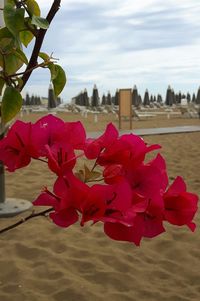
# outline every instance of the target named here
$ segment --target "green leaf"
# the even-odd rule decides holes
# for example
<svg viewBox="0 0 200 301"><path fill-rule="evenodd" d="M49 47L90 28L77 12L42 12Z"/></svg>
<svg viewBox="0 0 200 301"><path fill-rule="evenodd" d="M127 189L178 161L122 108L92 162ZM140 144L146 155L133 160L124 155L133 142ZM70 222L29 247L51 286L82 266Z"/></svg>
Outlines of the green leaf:
<svg viewBox="0 0 200 301"><path fill-rule="evenodd" d="M66 83L66 76L64 71L61 66L60 66L56 64L54 64L56 72L56 76L52 79L53 86L54 88L54 92L56 97L61 93Z"/></svg>
<svg viewBox="0 0 200 301"><path fill-rule="evenodd" d="M7 87L5 90L2 100L1 113L2 120L5 124L6 123L16 116L16 115L20 110L23 102L21 94L14 88L12 87Z"/></svg>
<svg viewBox="0 0 200 301"><path fill-rule="evenodd" d="M15 49L14 51L14 55L20 59L21 61L27 65L28 65L28 60L26 56L23 51L22 51L19 49Z"/></svg>
<svg viewBox="0 0 200 301"><path fill-rule="evenodd" d="M45 61L49 61L50 59L49 55L43 52L40 52L39 55L39 57L43 59Z"/></svg>
<svg viewBox="0 0 200 301"><path fill-rule="evenodd" d="M24 58L23 60L21 57L19 60L19 56L18 52L16 55L16 50L15 41L12 37L12 39L6 38L2 38L4 39L0 39L0 52L1 50L0 57L0 65L8 75L15 73L16 71L22 67ZM4 54L4 55L2 54L3 52Z"/></svg>
<svg viewBox="0 0 200 301"><path fill-rule="evenodd" d="M28 10L29 11L31 15L40 16L40 9L38 3L34 0L27 0L26 3Z"/></svg>
<svg viewBox="0 0 200 301"><path fill-rule="evenodd" d="M4 19L6 26L9 30L14 36L18 35L19 32L25 28L24 22L24 18L25 10L22 8L16 9L10 4L6 4L4 7Z"/></svg>
<svg viewBox="0 0 200 301"><path fill-rule="evenodd" d="M32 24L40 28L44 29L48 29L49 25L48 21L44 18L43 18L33 15L32 18L31 24Z"/></svg>
<svg viewBox="0 0 200 301"><path fill-rule="evenodd" d="M20 40L22 42L25 47L27 47L34 37L34 36L30 31L26 30L23 30L25 31L21 31L19 34Z"/></svg>
<svg viewBox="0 0 200 301"><path fill-rule="evenodd" d="M13 39L13 35L11 33L8 29L7 27L2 27L4 28L0 28L0 40L6 38L8 38Z"/></svg>
<svg viewBox="0 0 200 301"><path fill-rule="evenodd" d="M13 0L6 0L6 3L9 4L11 4L14 8L15 5L15 1Z"/></svg>
<svg viewBox="0 0 200 301"><path fill-rule="evenodd" d="M0 77L0 97L2 95L2 91L5 84L5 80L4 79Z"/></svg>
<svg viewBox="0 0 200 301"><path fill-rule="evenodd" d="M51 75L51 81L52 81L57 77L58 71L55 64L51 62L51 63L48 64L48 68L50 69Z"/></svg>

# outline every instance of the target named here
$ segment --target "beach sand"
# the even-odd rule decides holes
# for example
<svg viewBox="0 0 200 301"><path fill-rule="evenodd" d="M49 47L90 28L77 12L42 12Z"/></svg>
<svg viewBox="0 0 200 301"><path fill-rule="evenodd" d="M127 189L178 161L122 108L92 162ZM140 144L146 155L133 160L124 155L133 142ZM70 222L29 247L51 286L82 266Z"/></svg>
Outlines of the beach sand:
<svg viewBox="0 0 200 301"><path fill-rule="evenodd" d="M46 218L42 217L35 218L0 236L0 248L1 252L0 265L0 301L98 301L102 300L123 301L200 301L200 219L197 214L196 222L198 226L194 234L184 226L180 228L166 224L166 233L153 239L144 239L139 248L132 244L113 241L104 235L101 223L82 228L77 224L65 229L58 228ZM166 157L170 182L178 175L182 175L188 185L188 190L200 194L200 133L190 133L188 134L180 134L144 137L148 143L159 143L163 147L161 153ZM16 197L33 201L39 193L42 186L47 184L50 188L54 178L40 162L33 162L30 166L13 173L6 173L6 188L8 197ZM161 119L134 122L134 128L143 128L161 126L190 125L199 125L199 120L183 119ZM84 120L87 130L104 130L106 122L115 121L113 115L100 116L98 125L93 123L92 117ZM22 217L18 217L0 220L0 228L13 223ZM67 114L66 120L78 120L80 115ZM37 119L40 114L32 114L22 119L32 120ZM128 128L128 123L123 125ZM24 217L30 213L24 213Z"/></svg>

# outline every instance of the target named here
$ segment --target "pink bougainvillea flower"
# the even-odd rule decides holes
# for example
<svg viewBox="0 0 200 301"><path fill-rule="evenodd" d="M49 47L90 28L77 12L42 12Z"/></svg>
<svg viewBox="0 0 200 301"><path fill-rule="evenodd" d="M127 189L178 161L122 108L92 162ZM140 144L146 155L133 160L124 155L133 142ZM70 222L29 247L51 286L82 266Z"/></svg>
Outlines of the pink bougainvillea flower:
<svg viewBox="0 0 200 301"><path fill-rule="evenodd" d="M36 146L37 148L37 153L38 151L37 157L45 157L47 153L47 151L45 145L49 145L51 147L54 143L58 142L57 135L57 133L61 133L63 132L64 122L60 119L50 114L46 116L45 116L40 119L34 124L32 126L32 132L31 136L32 144Z"/></svg>
<svg viewBox="0 0 200 301"><path fill-rule="evenodd" d="M81 204L80 209L82 213L82 219L81 223L82 225L87 221L91 220L95 222L100 221L104 222L107 221L116 221L123 222L123 215L131 206L132 199L132 195L130 185L126 182L122 182L114 185L93 185L89 190L85 198L83 203ZM125 220L124 223L128 223Z"/></svg>
<svg viewBox="0 0 200 301"><path fill-rule="evenodd" d="M113 223L109 222L104 224L104 232L111 238L115 240L124 241L128 241L133 243L138 246L140 245L140 240L141 242L142 237L146 237L151 238L156 236L164 232L165 230L162 224L162 219L159 217L151 217L145 214L137 214L134 219L134 221L133 226L128 226L124 225L121 223Z"/></svg>
<svg viewBox="0 0 200 301"><path fill-rule="evenodd" d="M125 174L124 169L123 171L123 166L119 164L114 164L106 166L103 172L103 176L105 181L105 183L109 184L113 184L124 180Z"/></svg>
<svg viewBox="0 0 200 301"><path fill-rule="evenodd" d="M8 170L12 172L19 168L21 168L28 165L29 164L31 160L31 156L35 156L36 152L35 151L34 145L31 145L30 137L31 135L31 123L25 123L21 121L16 121L9 131L7 135L4 139L0 141L0 160L3 161Z"/></svg>
<svg viewBox="0 0 200 301"><path fill-rule="evenodd" d="M99 155L101 151L111 145L118 137L118 131L112 123L108 124L105 131L103 135L96 139L90 139L92 138L87 139L85 149L85 154L88 159L96 159Z"/></svg>
<svg viewBox="0 0 200 301"><path fill-rule="evenodd" d="M85 144L86 136L85 130L80 122L64 122L60 119L50 114L44 117L39 120L33 125L32 136L32 143L37 145L38 151L39 156L47 156L47 151L46 144L51 148L55 144L63 143L61 144L71 145L75 149L83 149Z"/></svg>
<svg viewBox="0 0 200 301"><path fill-rule="evenodd" d="M68 171L73 169L75 165L76 161L76 159L74 151L71 145L67 144L59 143L55 144L50 148L47 144L46 146L48 162L48 165L50 169L51 170L59 176L65 175Z"/></svg>
<svg viewBox="0 0 200 301"><path fill-rule="evenodd" d="M71 171L64 177L58 177L54 185L54 195L46 189L43 193L41 193L37 199L33 203L34 205L39 206L49 206L54 208L54 211L50 213L50 217L57 226L63 227L67 227L77 222L79 217L78 212L79 206L88 190L88 186L75 177Z"/></svg>
<svg viewBox="0 0 200 301"><path fill-rule="evenodd" d="M160 145L155 145L147 146L142 138L136 135L132 134L125 134L120 137L114 141L113 141L112 145L107 146L107 147L100 155L98 159L98 163L101 165L118 164L120 164L124 166L124 168L130 167L128 168L133 168L138 165L142 163L145 157L146 153L160 148Z"/></svg>
<svg viewBox="0 0 200 301"><path fill-rule="evenodd" d="M184 181L181 177L177 177L167 191L165 192L163 197L164 199L165 210L164 215L165 220L172 224L182 226L182 225L186 225L193 231L194 231L196 226L192 221L197 210L197 208L198 196L192 193L186 191L186 185Z"/></svg>
<svg viewBox="0 0 200 301"><path fill-rule="evenodd" d="M164 204L162 196L167 187L168 183L168 177L167 177L165 161L159 153L156 158L146 164L140 164L137 168L133 169L129 169L126 176L132 188L134 194L141 196L148 201L148 213L155 215L159 215L164 209Z"/></svg>
<svg viewBox="0 0 200 301"><path fill-rule="evenodd" d="M65 122L62 132L57 132L56 135L56 139L59 141L65 141L67 144L72 145L73 148L77 150L83 150L85 146L86 140L86 133L84 128L80 121L76 121L78 122Z"/></svg>

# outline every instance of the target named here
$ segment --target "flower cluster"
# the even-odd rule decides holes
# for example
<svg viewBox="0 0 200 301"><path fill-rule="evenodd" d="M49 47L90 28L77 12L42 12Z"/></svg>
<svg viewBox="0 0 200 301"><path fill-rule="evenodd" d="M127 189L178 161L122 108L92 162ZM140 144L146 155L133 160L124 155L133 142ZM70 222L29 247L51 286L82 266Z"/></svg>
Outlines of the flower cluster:
<svg viewBox="0 0 200 301"><path fill-rule="evenodd" d="M169 187L165 159L158 153L152 161L145 162L146 153L159 149L160 145L147 145L141 137L133 134L125 134L120 136L113 124L109 124L103 134L96 139L87 138L84 128L80 122L64 122L60 119L51 115L42 118L33 124L16 121L9 131L7 135L0 143L0 157L9 171L13 172L17 169L28 165L32 159L38 159L47 163L50 170L58 176L51 192L46 187L34 202L35 206L49 206L53 208L49 216L56 225L66 228L80 220L81 227L90 220L93 224L99 222L104 223L104 233L113 239L132 242L138 245L143 237L153 238L165 231L163 223L165 221L178 226L187 225L193 232L196 226L192 221L197 210L198 197L194 193L187 192L185 183L181 177L177 177ZM75 171L77 159L83 156L87 157L88 161L92 161L92 167L85 166L83 170ZM99 184L93 184L99 180Z"/></svg>

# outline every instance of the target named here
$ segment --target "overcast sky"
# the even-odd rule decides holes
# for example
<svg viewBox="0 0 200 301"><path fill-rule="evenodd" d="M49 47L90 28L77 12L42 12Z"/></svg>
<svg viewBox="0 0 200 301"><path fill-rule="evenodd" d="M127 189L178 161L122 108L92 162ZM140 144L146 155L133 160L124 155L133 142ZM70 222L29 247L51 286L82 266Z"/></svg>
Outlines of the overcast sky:
<svg viewBox="0 0 200 301"><path fill-rule="evenodd" d="M194 0L123 0L62 0L61 8L51 25L42 50L49 53L54 52L54 57L58 57L60 63L67 73L68 83L62 95L65 101L68 101L86 87L90 96L95 83L101 94L110 90L113 94L117 88L131 88L136 84L142 95L147 87L151 93L160 93L164 94L169 83L176 91L191 92L196 91L200 84L200 24L199 20L200 12L200 1ZM28 92L46 96L49 83L49 75L47 70L35 71L26 89ZM41 7L44 17L49 6L53 1L37 0Z"/></svg>

